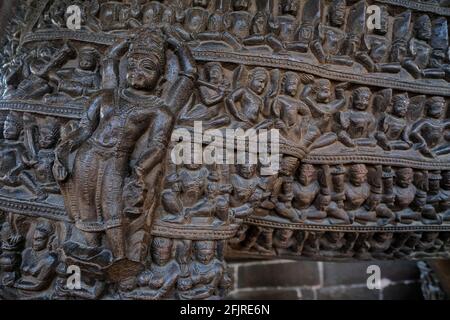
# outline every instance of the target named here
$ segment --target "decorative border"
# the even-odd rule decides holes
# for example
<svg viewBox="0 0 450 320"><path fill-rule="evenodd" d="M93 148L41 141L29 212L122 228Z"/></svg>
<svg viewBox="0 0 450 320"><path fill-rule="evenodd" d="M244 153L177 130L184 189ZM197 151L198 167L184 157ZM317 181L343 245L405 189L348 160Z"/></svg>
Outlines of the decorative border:
<svg viewBox="0 0 450 320"><path fill-rule="evenodd" d="M114 43L118 38L124 38L117 34L110 34L102 32L92 33L94 32L78 31L61 29L59 30L42 30L26 34L22 40L22 45L28 43L32 42L36 42L58 40L71 40L85 42L94 43L102 45L110 45Z"/></svg>
<svg viewBox="0 0 450 320"><path fill-rule="evenodd" d="M413 10L429 12L445 16L450 16L450 8L439 6L439 5L416 2L418 0L374 0L377 2L399 6L411 9Z"/></svg>
<svg viewBox="0 0 450 320"><path fill-rule="evenodd" d="M47 218L53 220L60 221L71 222L70 218L67 215L65 208L61 206L43 203L41 202L35 202L24 200L14 199L0 195L0 210L7 212L39 218L40 217Z"/></svg>
<svg viewBox="0 0 450 320"><path fill-rule="evenodd" d="M33 102L31 101L4 100L3 100L0 100L0 110L9 110L25 112L62 117L74 119L80 119L84 111L82 108L75 107L68 105L53 105Z"/></svg>
<svg viewBox="0 0 450 320"><path fill-rule="evenodd" d="M362 259L352 256L342 254L338 251L336 251L334 256L321 255L315 256L299 254L294 253L290 254L283 252L280 255L276 252L269 253L259 252L258 253L250 251L244 250L241 251L228 247L226 253L226 258L248 258L261 260L274 259L284 259L314 261L358 261L360 262L369 259ZM435 251L431 253L422 253L409 255L401 258L409 261L429 259L450 259L450 253L446 251ZM383 255L378 255L374 260L400 260L395 257L383 257Z"/></svg>
<svg viewBox="0 0 450 320"><path fill-rule="evenodd" d="M214 61L248 65L262 66L306 72L318 76L327 78L338 81L346 81L358 84L375 86L380 87L390 87L396 89L425 94L433 95L450 96L450 84L440 85L436 80L432 83L425 80L406 81L399 78L374 76L370 74L363 75L345 72L341 70L334 70L328 69L329 65L321 66L317 66L305 61L296 61L288 59L284 56L269 56L258 54L254 54L230 52L217 52L193 48L193 54L196 59L202 61ZM95 43L103 45L110 45L117 39L125 36L102 33L90 33L83 31L59 30L52 30L50 31L40 31L25 35L23 39L23 43L64 39Z"/></svg>
<svg viewBox="0 0 450 320"><path fill-rule="evenodd" d="M444 225L412 225L390 226L371 226L339 225L327 225L311 224L289 223L276 222L254 217L245 218L245 223L252 225L283 229L303 230L308 231L314 231L318 232L323 231L346 232L409 232L432 231L450 231L450 224Z"/></svg>
<svg viewBox="0 0 450 320"><path fill-rule="evenodd" d="M237 225L233 225L227 228L223 228L218 230L212 230L208 228L204 228L198 227L197 228L182 226L166 225L162 225L161 222L156 222L151 231L152 235L173 238L178 239L201 240L224 240L232 238L235 234L239 226Z"/></svg>
<svg viewBox="0 0 450 320"><path fill-rule="evenodd" d="M425 170L450 170L450 162L448 161L443 162L435 160L426 161L406 159L398 157L389 156L367 155L362 154L348 155L313 155L309 154L302 162L313 164L337 164L360 163L377 164L397 166L403 166Z"/></svg>

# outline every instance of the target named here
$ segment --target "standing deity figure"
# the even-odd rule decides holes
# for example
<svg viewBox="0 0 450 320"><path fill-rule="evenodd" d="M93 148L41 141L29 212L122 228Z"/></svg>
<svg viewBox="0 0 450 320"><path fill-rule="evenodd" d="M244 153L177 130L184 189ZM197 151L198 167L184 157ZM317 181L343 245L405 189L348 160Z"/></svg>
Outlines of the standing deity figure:
<svg viewBox="0 0 450 320"><path fill-rule="evenodd" d="M432 52L432 48L429 43L432 35L432 26L430 17L427 15L422 15L415 20L414 28L415 37L412 37L409 41L409 51L407 56L403 62L403 67L412 75L416 78L443 78L446 74L439 68L429 68L430 60Z"/></svg>
<svg viewBox="0 0 450 320"><path fill-rule="evenodd" d="M371 90L366 87L359 87L353 91L352 100L352 110L348 111L340 112L338 121L341 129L338 135L339 141L348 147L364 146L369 147L373 147L376 145L376 141L373 136L375 127L376 125L374 116L367 110L370 104L371 96Z"/></svg>
<svg viewBox="0 0 450 320"><path fill-rule="evenodd" d="M70 215L75 221L75 230L79 232L78 238L70 240L78 247L88 250L100 247L101 236L105 234L115 261L127 259L124 223L126 214L132 217L142 214L146 194L156 197L160 186L159 175L153 176L152 181L147 184L145 178L164 159L174 120L191 95L198 74L191 54L185 43L178 41L168 30L159 28L149 29L144 28L138 31L132 41L122 40L108 50L103 67L103 89L95 95L83 117L78 128L68 134L57 146L55 150L56 156L53 171L64 192L64 199ZM176 81L165 90L161 86L166 64L166 42L171 46L178 57L181 71ZM126 50L127 52L126 87L116 89L117 84L116 65ZM130 158L142 136L144 148L140 153L134 165L130 168ZM73 164L69 164L69 156L73 151L77 151ZM146 214L154 214L152 210Z"/></svg>
<svg viewBox="0 0 450 320"><path fill-rule="evenodd" d="M151 258L151 263L149 264L149 268L137 276L136 285L138 287L131 291L126 291L122 293L125 298L143 300L158 300L166 298L174 298L174 290L181 273L180 267L176 260L173 257L173 240L156 236L152 241L150 252Z"/></svg>
<svg viewBox="0 0 450 320"><path fill-rule="evenodd" d="M177 285L178 289L178 295L180 299L188 299L197 300L201 299L216 300L220 298L219 296L218 287L222 280L225 271L222 263L216 256L217 245L215 241L195 241L193 245L194 259L189 265L189 277L180 278Z"/></svg>
<svg viewBox="0 0 450 320"><path fill-rule="evenodd" d="M407 93L395 95L392 99L392 113L385 113L378 122L378 130L375 136L380 146L385 150L407 150L412 147L412 143L409 139L408 123L405 117L408 111L410 101Z"/></svg>
<svg viewBox="0 0 450 320"><path fill-rule="evenodd" d="M441 118L445 115L446 105L445 98L436 96L428 99L425 104L426 114L426 118L417 121L412 127L410 135L411 140L416 143L415 148L426 157L433 158L440 155L444 155L450 153L450 138L446 132L450 127L450 120Z"/></svg>
<svg viewBox="0 0 450 320"><path fill-rule="evenodd" d="M53 234L54 228L49 222L43 221L37 223L33 236L31 247L24 250L22 254L22 261L20 269L21 278L16 281L14 285L15 288L26 291L40 291L48 287L56 274L57 258L56 253L51 251L50 246L50 238Z"/></svg>
<svg viewBox="0 0 450 320"><path fill-rule="evenodd" d="M248 83L248 87L240 87L235 90L226 98L225 102L229 112L237 122L238 127L245 129L254 128L258 128L263 125L267 121L261 121L261 115L266 116L264 108L264 101L262 96L269 80L269 73L263 68L258 67L252 70L249 76Z"/></svg>

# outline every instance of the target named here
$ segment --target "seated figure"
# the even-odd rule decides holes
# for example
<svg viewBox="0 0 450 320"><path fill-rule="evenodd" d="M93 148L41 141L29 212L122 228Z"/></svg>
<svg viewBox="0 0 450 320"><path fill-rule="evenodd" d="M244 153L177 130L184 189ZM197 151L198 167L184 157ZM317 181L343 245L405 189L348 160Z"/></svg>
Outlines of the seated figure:
<svg viewBox="0 0 450 320"><path fill-rule="evenodd" d="M41 291L47 288L52 281L56 273L57 259L56 253L50 250L50 238L53 233L54 227L49 222L43 221L36 225L32 241L32 246L24 250L22 254L22 262L20 268L21 277L15 282L14 287L21 290L28 291Z"/></svg>

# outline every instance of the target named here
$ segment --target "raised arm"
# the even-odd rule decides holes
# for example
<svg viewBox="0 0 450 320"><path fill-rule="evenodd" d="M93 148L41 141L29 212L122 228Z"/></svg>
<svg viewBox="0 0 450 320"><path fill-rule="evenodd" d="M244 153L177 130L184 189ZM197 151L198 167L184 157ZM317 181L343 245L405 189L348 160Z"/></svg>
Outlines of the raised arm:
<svg viewBox="0 0 450 320"><path fill-rule="evenodd" d="M196 80L198 79L198 72L195 61L189 48L186 43L175 37L170 30L165 29L164 31L167 35L167 41L170 47L172 47L178 58L180 69L179 76L173 85L169 89L165 98L168 107L173 114L177 114L188 101L192 94Z"/></svg>
<svg viewBox="0 0 450 320"><path fill-rule="evenodd" d="M118 66L120 62L121 57L125 54L126 50L128 50L130 42L129 39L119 39L108 49L102 61L102 89L112 89L118 87L118 81L119 77Z"/></svg>

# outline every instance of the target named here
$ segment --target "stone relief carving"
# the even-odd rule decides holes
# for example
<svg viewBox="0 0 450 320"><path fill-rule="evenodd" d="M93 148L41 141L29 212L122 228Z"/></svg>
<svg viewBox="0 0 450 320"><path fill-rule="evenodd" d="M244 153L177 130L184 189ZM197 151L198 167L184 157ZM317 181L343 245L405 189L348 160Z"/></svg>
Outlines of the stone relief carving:
<svg viewBox="0 0 450 320"><path fill-rule="evenodd" d="M440 1L250 0L184 1L70 1L82 8L81 30L69 30L65 24L67 1L29 1L18 1L3 40L0 56L0 236L0 298L76 299L217 299L223 297L233 282L225 264L225 257L281 257L293 259L416 259L449 257L450 211L449 59L448 8ZM280 170L271 176L261 175L261 164L174 164L169 155L175 143L170 137L175 129L193 130L196 121L219 134L227 129L277 129L280 134ZM380 4L382 28L371 30L366 25L368 5ZM81 271L81 290L68 288L68 267L76 265Z"/></svg>

